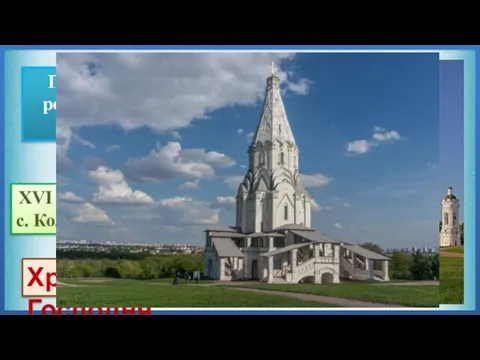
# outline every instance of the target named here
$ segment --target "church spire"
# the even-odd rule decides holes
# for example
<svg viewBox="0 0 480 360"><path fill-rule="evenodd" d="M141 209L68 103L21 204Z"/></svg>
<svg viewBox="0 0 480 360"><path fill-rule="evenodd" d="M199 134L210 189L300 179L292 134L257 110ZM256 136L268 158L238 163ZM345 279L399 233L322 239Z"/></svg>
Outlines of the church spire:
<svg viewBox="0 0 480 360"><path fill-rule="evenodd" d="M295 144L295 140L289 124L282 98L280 88L280 80L277 74L277 69L274 62L271 65L270 75L267 79L267 84L265 94L265 98L259 122L256 129L251 145L253 146L257 143L264 143L268 141L272 142L277 141L288 144Z"/></svg>

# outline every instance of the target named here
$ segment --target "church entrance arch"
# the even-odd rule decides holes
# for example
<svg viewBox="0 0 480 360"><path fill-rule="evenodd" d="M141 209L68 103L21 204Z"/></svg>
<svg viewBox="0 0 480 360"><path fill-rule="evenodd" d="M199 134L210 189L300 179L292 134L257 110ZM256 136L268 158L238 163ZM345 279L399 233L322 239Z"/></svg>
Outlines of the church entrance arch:
<svg viewBox="0 0 480 360"><path fill-rule="evenodd" d="M258 264L257 260L253 260L252 262L251 269L252 279L257 280L258 278L258 272L257 274L258 268Z"/></svg>
<svg viewBox="0 0 480 360"><path fill-rule="evenodd" d="M321 276L321 282L324 283L333 283L333 278L334 280L333 274L329 272L324 272Z"/></svg>

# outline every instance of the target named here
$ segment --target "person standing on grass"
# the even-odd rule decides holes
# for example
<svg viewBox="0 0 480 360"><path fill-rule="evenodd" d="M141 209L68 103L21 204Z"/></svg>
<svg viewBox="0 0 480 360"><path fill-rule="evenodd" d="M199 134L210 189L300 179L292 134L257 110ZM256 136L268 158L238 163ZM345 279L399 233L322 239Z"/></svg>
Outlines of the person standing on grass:
<svg viewBox="0 0 480 360"><path fill-rule="evenodd" d="M185 284L189 283L188 282L188 273L186 272L185 271L184 276Z"/></svg>

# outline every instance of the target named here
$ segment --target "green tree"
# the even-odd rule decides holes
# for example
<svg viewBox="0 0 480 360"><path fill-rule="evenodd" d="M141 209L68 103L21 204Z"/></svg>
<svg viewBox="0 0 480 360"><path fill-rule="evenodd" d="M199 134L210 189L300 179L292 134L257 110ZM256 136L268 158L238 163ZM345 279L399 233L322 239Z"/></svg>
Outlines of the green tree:
<svg viewBox="0 0 480 360"><path fill-rule="evenodd" d="M71 271L71 276L74 277L91 277L96 275L96 269L89 265L85 264L79 264L68 270Z"/></svg>
<svg viewBox="0 0 480 360"><path fill-rule="evenodd" d="M382 248L377 244L369 242L365 242L367 243L360 244L360 246L375 253L381 254L382 252Z"/></svg>
<svg viewBox="0 0 480 360"><path fill-rule="evenodd" d="M155 278L158 273L155 262L149 259L148 259L140 261L140 265L141 271L139 277L141 279L151 279Z"/></svg>
<svg viewBox="0 0 480 360"><path fill-rule="evenodd" d="M389 269L391 279L404 279L406 280L411 279L412 275L410 270L412 263L410 255L400 251L396 251L392 254Z"/></svg>
<svg viewBox="0 0 480 360"><path fill-rule="evenodd" d="M177 271L189 271L202 270L204 262L203 254L161 255L151 255L137 260L133 259L126 259L126 253L117 253L118 258L113 257L115 254L105 252L89 253L85 252L75 259L72 253L69 256L57 259L57 274L59 278L64 277L103 277L141 279L164 278L173 277Z"/></svg>
<svg viewBox="0 0 480 360"><path fill-rule="evenodd" d="M107 267L105 271L104 276L108 278L121 278L121 275L119 271L116 267Z"/></svg>
<svg viewBox="0 0 480 360"><path fill-rule="evenodd" d="M431 261L429 256L424 255L418 251L412 255L412 264L410 270L413 280L431 280L435 277L432 271Z"/></svg>
<svg viewBox="0 0 480 360"><path fill-rule="evenodd" d="M136 261L126 260L120 260L118 264L118 270L121 275L122 278L129 278L134 279L139 278L140 272L141 274L140 262Z"/></svg>
<svg viewBox="0 0 480 360"><path fill-rule="evenodd" d="M433 278L433 279L438 280L439 278L439 267L440 269L439 262L439 255L437 254L433 256L431 256L429 257L430 261L430 265Z"/></svg>

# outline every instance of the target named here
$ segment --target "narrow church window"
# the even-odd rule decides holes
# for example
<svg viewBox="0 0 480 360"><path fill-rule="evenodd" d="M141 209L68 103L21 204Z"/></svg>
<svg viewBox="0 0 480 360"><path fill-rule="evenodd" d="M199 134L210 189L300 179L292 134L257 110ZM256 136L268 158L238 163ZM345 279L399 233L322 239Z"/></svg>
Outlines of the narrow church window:
<svg viewBox="0 0 480 360"><path fill-rule="evenodd" d="M284 153L282 153L284 152L280 153L280 164L284 164Z"/></svg>
<svg viewBox="0 0 480 360"><path fill-rule="evenodd" d="M260 164L263 165L265 164L265 153L262 152L260 155Z"/></svg>
<svg viewBox="0 0 480 360"><path fill-rule="evenodd" d="M444 225L448 225L449 219L448 213L445 213L444 216Z"/></svg>
<svg viewBox="0 0 480 360"><path fill-rule="evenodd" d="M457 224L456 223L457 218L455 214L453 216L453 225Z"/></svg>
<svg viewBox="0 0 480 360"><path fill-rule="evenodd" d="M278 125L278 127L279 135L281 133L282 129L281 125Z"/></svg>
<svg viewBox="0 0 480 360"><path fill-rule="evenodd" d="M285 204L284 209L284 220L288 220L288 204Z"/></svg>

